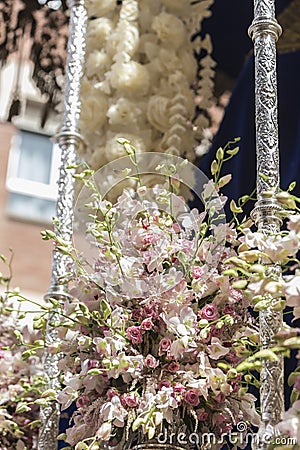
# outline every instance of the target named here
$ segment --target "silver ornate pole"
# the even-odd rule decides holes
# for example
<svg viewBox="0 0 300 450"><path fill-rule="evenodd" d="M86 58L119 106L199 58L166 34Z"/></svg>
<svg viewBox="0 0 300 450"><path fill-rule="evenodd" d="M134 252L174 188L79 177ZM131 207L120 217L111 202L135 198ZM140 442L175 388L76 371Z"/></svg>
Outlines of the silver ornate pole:
<svg viewBox="0 0 300 450"><path fill-rule="evenodd" d="M56 139L61 151L61 164L58 185L58 198L56 208L56 212L59 223L59 233L64 240L71 243L72 239L72 231L74 187L73 171L65 169L76 162L76 152L81 138L77 128L80 114L80 85L83 69L85 54L85 46L87 15L85 5L85 0L70 0L69 4L70 10L70 20L65 90L63 122L61 130ZM60 410L57 402L52 402L51 406L42 407L40 415L41 423L38 446L38 450L57 450L57 441ZM53 252L51 284L49 291L45 296L45 300L50 298L63 302L69 299L67 287L61 283L61 279L67 272L70 261L69 257L56 251L54 246ZM49 389L53 389L57 392L60 388L58 364L59 355L48 353L45 358L44 371ZM48 345L58 342L56 331L51 325L58 313L54 310L51 314L46 334L46 341ZM58 231L57 227L54 231Z"/></svg>
<svg viewBox="0 0 300 450"><path fill-rule="evenodd" d="M253 211L252 215L259 230L266 233L279 232L281 223L280 216L280 207L276 201L276 194L279 188L279 153L278 130L277 103L276 43L281 33L281 29L275 18L275 0L254 0L254 19L249 29L249 34L254 43L255 67L255 95L257 174L257 192L258 200ZM263 365L261 376L260 405L261 409L261 421L256 441L254 445L256 449L267 449L270 438L276 435L276 424L281 420L284 406L283 361L281 357L278 362L266 361ZM270 348L273 344L273 336L281 329L283 319L282 312L275 312L269 308L260 313L260 335L262 348ZM280 275L280 268L276 266L269 266L269 274Z"/></svg>

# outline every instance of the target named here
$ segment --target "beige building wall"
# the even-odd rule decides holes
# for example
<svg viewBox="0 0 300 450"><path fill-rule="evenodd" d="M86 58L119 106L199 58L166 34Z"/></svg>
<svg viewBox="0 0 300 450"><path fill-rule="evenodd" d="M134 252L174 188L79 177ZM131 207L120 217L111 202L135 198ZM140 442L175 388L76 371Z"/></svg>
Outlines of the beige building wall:
<svg viewBox="0 0 300 450"><path fill-rule="evenodd" d="M0 153L1 157L0 170L0 252L6 256L10 254L9 249L12 249L14 253L13 264L13 286L18 286L23 291L27 291L44 294L48 289L50 283L52 243L43 241L40 235L40 231L51 226L48 224L37 224L10 218L7 213L7 205L8 193L6 187L7 166L10 147L12 138L18 130L14 125L7 123L0 123ZM4 271L2 266L0 271Z"/></svg>

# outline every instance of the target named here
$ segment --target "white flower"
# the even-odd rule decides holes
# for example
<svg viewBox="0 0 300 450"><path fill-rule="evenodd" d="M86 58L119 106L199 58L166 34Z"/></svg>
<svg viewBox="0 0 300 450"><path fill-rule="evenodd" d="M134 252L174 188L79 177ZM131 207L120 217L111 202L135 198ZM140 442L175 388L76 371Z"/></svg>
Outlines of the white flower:
<svg viewBox="0 0 300 450"><path fill-rule="evenodd" d="M299 247L299 238L294 230L290 231L288 235L283 235L279 234L275 235L265 235L260 232L252 232L248 229L244 229L245 239L245 243L251 247L256 247L263 252L269 256L268 262L272 261L275 262L285 262L285 259L289 256L294 256L297 254Z"/></svg>
<svg viewBox="0 0 300 450"><path fill-rule="evenodd" d="M139 10L138 7L138 1L136 0L123 0L120 15L120 19L128 21L134 21L138 19Z"/></svg>
<svg viewBox="0 0 300 450"><path fill-rule="evenodd" d="M197 77L197 64L196 59L193 54L192 49L191 47L187 49L187 48L183 47L179 52L178 54L181 65L180 66L182 69L189 83L193 83Z"/></svg>
<svg viewBox="0 0 300 450"><path fill-rule="evenodd" d="M194 326L197 320L197 316L190 307L183 307L180 312L180 316L167 317L162 313L162 317L171 332L173 332L180 336L184 336L194 334L195 332Z"/></svg>
<svg viewBox="0 0 300 450"><path fill-rule="evenodd" d="M299 417L289 417L291 418L287 418L280 423L279 423L277 427L280 432L290 437L297 437L297 433L300 428L300 424Z"/></svg>
<svg viewBox="0 0 300 450"><path fill-rule="evenodd" d="M116 8L116 1L114 0L88 0L87 5L87 9L89 16L92 16L101 17L107 14L112 11Z"/></svg>
<svg viewBox="0 0 300 450"><path fill-rule="evenodd" d="M141 2L140 0L139 11L139 23L141 27L141 28L144 32L148 32L151 28L153 17L157 16L160 13L161 9L161 1L159 0L151 0L147 1L143 0Z"/></svg>
<svg viewBox="0 0 300 450"><path fill-rule="evenodd" d="M295 230L296 233L299 233L300 231L300 214L294 214L296 215L291 215L289 216L289 220L287 226L288 229L291 230Z"/></svg>
<svg viewBox="0 0 300 450"><path fill-rule="evenodd" d="M146 95L149 89L150 78L146 67L139 63L134 61L125 62L115 63L112 68L110 75L110 82L112 87L126 93L136 95Z"/></svg>
<svg viewBox="0 0 300 450"><path fill-rule="evenodd" d="M58 394L57 399L60 404L61 402L61 408L62 410L66 409L78 398L79 394L78 390L77 389L73 389L71 386L67 386Z"/></svg>
<svg viewBox="0 0 300 450"><path fill-rule="evenodd" d="M258 426L260 422L260 416L256 410L255 406L255 402L256 400L255 396L250 393L246 392L248 393L242 393L241 396L241 410L245 411L247 415L248 420L250 420L253 425Z"/></svg>
<svg viewBox="0 0 300 450"><path fill-rule="evenodd" d="M87 43L87 53L88 53L97 49L102 49L107 40L111 33L114 27L113 23L110 19L103 17L99 17L99 18L88 21L87 36L86 35Z"/></svg>
<svg viewBox="0 0 300 450"><path fill-rule="evenodd" d="M90 95L85 96L85 100L82 105L80 119L82 124L82 128L92 131L100 130L103 125L107 122L107 118L106 114L108 105L107 104L107 97L96 89L91 89Z"/></svg>
<svg viewBox="0 0 300 450"><path fill-rule="evenodd" d="M107 115L109 119L109 124L113 125L121 125L126 126L136 124L138 119L142 115L142 111L135 102L132 102L126 98L123 97L119 98L111 104L107 112Z"/></svg>
<svg viewBox="0 0 300 450"><path fill-rule="evenodd" d="M161 0L163 5L168 8L171 12L173 12L177 14L188 10L191 8L191 1L189 0L182 0L178 1L170 0Z"/></svg>
<svg viewBox="0 0 300 450"><path fill-rule="evenodd" d="M169 121L169 113L168 109L170 100L167 98L160 95L155 95L150 97L147 108L147 118L151 125L155 128L160 131L166 132L170 126Z"/></svg>
<svg viewBox="0 0 300 450"><path fill-rule="evenodd" d="M68 443L71 445L75 445L79 441L85 438L86 436L87 429L87 425L84 423L76 425L76 427L68 428L66 431L67 436L66 441Z"/></svg>
<svg viewBox="0 0 300 450"><path fill-rule="evenodd" d="M286 276L285 279L287 281L284 287L284 291L286 296L287 304L289 306L296 307L300 307L300 271L296 271L296 274L291 276Z"/></svg>
<svg viewBox="0 0 300 450"><path fill-rule="evenodd" d="M111 422L104 422L100 427L96 433L97 438L101 439L102 440L107 441L110 439L112 430L112 426Z"/></svg>
<svg viewBox="0 0 300 450"><path fill-rule="evenodd" d="M158 56L159 50L158 40L157 36L153 33L145 33L140 36L139 47L139 53L142 53L146 55L147 59L151 62L152 60Z"/></svg>
<svg viewBox="0 0 300 450"><path fill-rule="evenodd" d="M95 50L87 56L87 58L85 66L85 71L86 75L88 78L92 78L93 76L97 76L99 80L100 79L104 76L105 71L108 70L109 67L111 63L111 59L104 50Z"/></svg>
<svg viewBox="0 0 300 450"><path fill-rule="evenodd" d="M139 44L139 33L138 29L136 25L125 22L120 22L116 30L112 35L109 40L107 44L107 49L108 53L112 56L122 54L122 58L125 58L125 60L130 61L130 57L128 56L133 56L136 52L138 48Z"/></svg>
<svg viewBox="0 0 300 450"><path fill-rule="evenodd" d="M184 41L186 32L182 21L173 15L165 12L161 12L158 16L154 18L152 26L153 30L157 33L159 40L164 44L171 47L176 48L180 47Z"/></svg>
<svg viewBox="0 0 300 450"><path fill-rule="evenodd" d="M227 355L229 352L229 348L223 347L220 340L218 338L214 337L212 337L211 341L211 345L208 345L208 351L210 358L215 359L219 359L223 356Z"/></svg>
<svg viewBox="0 0 300 450"><path fill-rule="evenodd" d="M177 55L175 50L171 49L161 48L158 55L159 63L162 73L166 72L171 74L180 68L181 64L180 60Z"/></svg>
<svg viewBox="0 0 300 450"><path fill-rule="evenodd" d="M118 396L114 396L111 400L110 402L107 402L103 404L100 410L100 415L101 419L105 421L109 421L113 422L113 424L119 427L123 427L125 418L127 415L127 411L124 409Z"/></svg>

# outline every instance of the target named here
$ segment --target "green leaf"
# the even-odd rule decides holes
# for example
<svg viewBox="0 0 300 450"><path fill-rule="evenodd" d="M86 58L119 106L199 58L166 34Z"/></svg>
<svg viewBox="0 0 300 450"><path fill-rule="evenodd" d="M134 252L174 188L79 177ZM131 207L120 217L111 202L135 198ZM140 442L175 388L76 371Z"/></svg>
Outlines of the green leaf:
<svg viewBox="0 0 300 450"><path fill-rule="evenodd" d="M237 214L238 213L243 213L243 209L242 208L237 206L234 200L232 199L230 203L230 209L232 212Z"/></svg>
<svg viewBox="0 0 300 450"><path fill-rule="evenodd" d="M215 175L218 169L218 164L216 160L214 160L211 165L211 174L214 175Z"/></svg>
<svg viewBox="0 0 300 450"><path fill-rule="evenodd" d="M299 392L295 389L293 389L291 394L290 399L291 404L292 404L296 401L298 400L299 396Z"/></svg>
<svg viewBox="0 0 300 450"><path fill-rule="evenodd" d="M67 436L66 433L62 433L57 436L57 440L66 440Z"/></svg>
<svg viewBox="0 0 300 450"><path fill-rule="evenodd" d="M289 192L294 190L296 186L296 181L292 181L294 182L291 182L287 190Z"/></svg>
<svg viewBox="0 0 300 450"><path fill-rule="evenodd" d="M102 370L95 368L91 369L87 372L87 375L98 375L102 374Z"/></svg>
<svg viewBox="0 0 300 450"><path fill-rule="evenodd" d="M48 389L42 393L42 398L48 398L50 400L55 400L56 398L56 392L52 389Z"/></svg>
<svg viewBox="0 0 300 450"><path fill-rule="evenodd" d="M48 406L48 402L47 400L42 398L39 398L35 400L34 403L40 406L46 406L44 407Z"/></svg>
<svg viewBox="0 0 300 450"><path fill-rule="evenodd" d="M300 347L300 337L292 337L287 339L281 344L291 349L299 349Z"/></svg>
<svg viewBox="0 0 300 450"><path fill-rule="evenodd" d="M222 147L219 147L216 153L216 157L218 161L221 161L224 157L224 151Z"/></svg>
<svg viewBox="0 0 300 450"><path fill-rule="evenodd" d="M288 380L288 385L291 386L295 383L296 379L300 377L300 374L297 372L293 372L289 375Z"/></svg>
<svg viewBox="0 0 300 450"><path fill-rule="evenodd" d="M235 147L234 149L229 149L225 152L228 154L232 156L236 155L239 151L239 147Z"/></svg>
<svg viewBox="0 0 300 450"><path fill-rule="evenodd" d="M29 423L29 428L32 429L37 428L35 427L40 427L41 423L41 420L36 420Z"/></svg>
<svg viewBox="0 0 300 450"><path fill-rule="evenodd" d="M27 405L28 404L24 402L20 402L20 404L19 402L16 408L16 414L22 414L22 413L30 411L32 409Z"/></svg>
<svg viewBox="0 0 300 450"><path fill-rule="evenodd" d="M271 361L279 361L279 359L278 357L272 350L268 349L264 349L259 351L254 355L255 360L256 359L265 359Z"/></svg>
<svg viewBox="0 0 300 450"><path fill-rule="evenodd" d="M132 430L135 431L142 425L146 423L147 419L146 418L142 418L140 415L138 418L136 418L132 425Z"/></svg>
<svg viewBox="0 0 300 450"><path fill-rule="evenodd" d="M262 311L266 309L270 304L271 303L271 299L265 300L266 299L259 301L258 301L254 307L254 311Z"/></svg>
<svg viewBox="0 0 300 450"><path fill-rule="evenodd" d="M100 303L100 307L102 314L103 319L106 320L111 314L111 310L110 306L106 300L102 299L101 299Z"/></svg>

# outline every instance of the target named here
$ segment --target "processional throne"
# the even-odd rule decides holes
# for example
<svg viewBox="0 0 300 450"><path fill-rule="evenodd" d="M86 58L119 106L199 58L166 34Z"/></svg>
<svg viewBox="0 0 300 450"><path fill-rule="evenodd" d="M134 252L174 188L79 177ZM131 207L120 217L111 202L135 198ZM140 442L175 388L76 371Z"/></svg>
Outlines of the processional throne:
<svg viewBox="0 0 300 450"><path fill-rule="evenodd" d="M282 31L275 18L274 0L254 0L254 20L249 29L249 33L254 43L255 55L256 112L257 148L257 188L258 200L252 214L258 228L264 232L280 230L280 206L276 203L275 195L279 188L279 161L277 119L276 56L276 42ZM67 167L74 165L78 148L82 139L79 128L79 120L81 108L80 85L84 67L86 28L88 19L84 0L70 0L70 31L68 48L63 123L61 130L56 138L62 153L62 157L59 181L59 195L57 203L57 216L61 225L60 232L65 241L72 242L72 228L74 193L74 179L72 170L67 170ZM278 361L266 361L261 372L261 424L256 445L259 450L267 447L267 441L263 438L267 432L272 436L275 432L275 425L281 420L283 409L283 361L280 357ZM39 441L39 450L56 450L60 410L57 402L41 409L41 427ZM69 262L69 257L58 252L54 248L51 285L46 297L61 301L68 300L69 294L65 285L60 282L62 276L66 273ZM260 334L263 347L268 348L272 345L273 337L282 326L282 312L273 311L268 309L260 313ZM58 390L58 355L48 355L46 357L44 370L48 380L49 388ZM48 325L47 338L49 344L58 339L55 330ZM278 271L277 267L270 266L269 271ZM166 446L157 444L157 448L166 448Z"/></svg>

